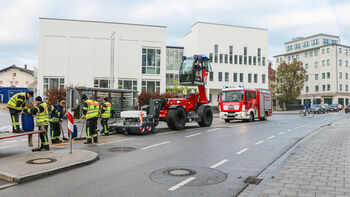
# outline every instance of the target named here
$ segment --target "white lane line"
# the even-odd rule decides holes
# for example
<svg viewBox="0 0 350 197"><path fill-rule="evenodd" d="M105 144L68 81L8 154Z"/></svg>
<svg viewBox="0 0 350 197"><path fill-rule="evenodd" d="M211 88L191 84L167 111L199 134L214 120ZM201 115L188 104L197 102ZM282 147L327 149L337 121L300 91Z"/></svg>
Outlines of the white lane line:
<svg viewBox="0 0 350 197"><path fill-rule="evenodd" d="M268 137L268 139L271 139L275 137L276 136L272 136Z"/></svg>
<svg viewBox="0 0 350 197"><path fill-rule="evenodd" d="M238 155L241 154L247 151L248 150L250 149L247 148L245 148L235 153Z"/></svg>
<svg viewBox="0 0 350 197"><path fill-rule="evenodd" d="M168 189L170 191L174 191L182 186L183 186L188 183L196 179L196 177L191 177L179 183Z"/></svg>
<svg viewBox="0 0 350 197"><path fill-rule="evenodd" d="M135 139L136 138L128 138L126 139L118 140L104 143L98 144L97 143L98 146L103 145L115 143L127 141Z"/></svg>
<svg viewBox="0 0 350 197"><path fill-rule="evenodd" d="M0 149L12 148L13 147L18 147L20 145L11 145L9 146L1 146Z"/></svg>
<svg viewBox="0 0 350 197"><path fill-rule="evenodd" d="M301 125L300 128L303 128L304 126L305 125Z"/></svg>
<svg viewBox="0 0 350 197"><path fill-rule="evenodd" d="M188 138L196 136L202 134L201 132L199 133L194 134L190 135L184 137L187 138Z"/></svg>
<svg viewBox="0 0 350 197"><path fill-rule="evenodd" d="M287 132L289 132L293 130L294 129L288 129Z"/></svg>
<svg viewBox="0 0 350 197"><path fill-rule="evenodd" d="M221 128L215 128L217 129L212 129L206 132L209 132L207 133L219 130L221 130Z"/></svg>
<svg viewBox="0 0 350 197"><path fill-rule="evenodd" d="M264 140L262 140L257 142L253 145L258 145L264 143Z"/></svg>
<svg viewBox="0 0 350 197"><path fill-rule="evenodd" d="M167 132L155 134L156 135L158 136L163 135L175 133L177 131L170 131L172 132Z"/></svg>
<svg viewBox="0 0 350 197"><path fill-rule="evenodd" d="M165 141L167 142L164 142L156 144L142 148L140 149L143 150L144 150L155 147L166 144L170 143L170 141Z"/></svg>
<svg viewBox="0 0 350 197"><path fill-rule="evenodd" d="M211 166L210 168L216 168L225 163L229 160L225 159Z"/></svg>
<svg viewBox="0 0 350 197"><path fill-rule="evenodd" d="M297 130L295 129L299 129L299 127L295 127L294 129Z"/></svg>
<svg viewBox="0 0 350 197"><path fill-rule="evenodd" d="M17 140L14 140L10 141L4 141L4 143L14 143L19 142Z"/></svg>
<svg viewBox="0 0 350 197"><path fill-rule="evenodd" d="M282 135L286 133L285 132L282 132L278 133L278 135Z"/></svg>

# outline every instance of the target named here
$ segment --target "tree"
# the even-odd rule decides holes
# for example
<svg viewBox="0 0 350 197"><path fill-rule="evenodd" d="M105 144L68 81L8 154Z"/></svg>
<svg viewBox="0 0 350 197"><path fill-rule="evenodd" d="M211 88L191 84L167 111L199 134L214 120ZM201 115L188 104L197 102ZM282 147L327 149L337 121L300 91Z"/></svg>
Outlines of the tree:
<svg viewBox="0 0 350 197"><path fill-rule="evenodd" d="M278 67L276 75L276 80L275 87L277 95L277 96L280 100L281 101L287 104L294 104L296 99L300 94L305 82L306 77L305 79L306 70L302 67L303 63L294 59L292 63L290 63L282 62Z"/></svg>
<svg viewBox="0 0 350 197"><path fill-rule="evenodd" d="M51 87L46 93L45 91L46 98L46 102L50 105L56 104L60 102L61 100L65 100L66 98L66 90L65 88Z"/></svg>
<svg viewBox="0 0 350 197"><path fill-rule="evenodd" d="M192 92L193 89L191 88L186 87L188 86L179 86L179 82L177 80L173 79L174 80L171 80L172 87L171 88L167 88L166 91L166 92L176 96L177 97L183 97L189 93ZM186 93L187 92L188 93L184 94L184 89Z"/></svg>

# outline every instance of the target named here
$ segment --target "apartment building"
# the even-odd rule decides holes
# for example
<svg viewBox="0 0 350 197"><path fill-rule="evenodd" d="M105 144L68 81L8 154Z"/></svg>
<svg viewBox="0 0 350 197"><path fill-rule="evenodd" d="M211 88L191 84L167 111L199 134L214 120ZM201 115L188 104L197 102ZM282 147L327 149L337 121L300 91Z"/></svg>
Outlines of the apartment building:
<svg viewBox="0 0 350 197"><path fill-rule="evenodd" d="M323 34L319 34L306 37L299 37L285 43L284 45L285 49L285 53L280 55L274 56L277 65L284 61L290 63L294 59L302 61L304 67L307 72L305 85L298 99L298 104L305 104L308 100L313 104L327 103L328 104L349 104L350 94L349 85L350 87L350 81L349 77L350 69L349 65L350 57L349 53L350 51L350 47L341 44L339 36Z"/></svg>

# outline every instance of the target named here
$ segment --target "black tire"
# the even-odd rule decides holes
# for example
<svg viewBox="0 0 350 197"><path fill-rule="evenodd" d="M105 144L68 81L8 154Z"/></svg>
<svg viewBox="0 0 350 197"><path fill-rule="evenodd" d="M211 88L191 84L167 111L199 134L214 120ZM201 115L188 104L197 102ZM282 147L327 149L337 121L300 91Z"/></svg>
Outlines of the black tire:
<svg viewBox="0 0 350 197"><path fill-rule="evenodd" d="M176 107L178 108L169 110L168 114L167 115L167 121L168 127L172 129L173 130L179 130L184 129L186 121L186 114L185 110L181 107Z"/></svg>
<svg viewBox="0 0 350 197"><path fill-rule="evenodd" d="M230 119L225 119L223 120L227 123L230 122Z"/></svg>
<svg viewBox="0 0 350 197"><path fill-rule="evenodd" d="M213 119L213 115L212 111L210 107L205 107L203 111L203 113L201 117L201 122L198 122L198 125L202 127L207 127L211 126Z"/></svg>
<svg viewBox="0 0 350 197"><path fill-rule="evenodd" d="M267 119L268 115L266 114L268 113L264 113L264 116L259 119L262 121L268 120Z"/></svg>
<svg viewBox="0 0 350 197"><path fill-rule="evenodd" d="M248 122L253 122L255 120L254 117L254 113L251 112L250 115L250 119L249 117Z"/></svg>

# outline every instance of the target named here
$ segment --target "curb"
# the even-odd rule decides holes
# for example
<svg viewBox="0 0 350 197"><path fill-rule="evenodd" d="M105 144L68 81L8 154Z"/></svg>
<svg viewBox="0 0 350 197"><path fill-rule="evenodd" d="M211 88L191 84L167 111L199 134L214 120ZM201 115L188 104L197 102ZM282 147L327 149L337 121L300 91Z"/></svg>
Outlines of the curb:
<svg viewBox="0 0 350 197"><path fill-rule="evenodd" d="M90 164L98 160L99 158L98 154L94 152L95 154L94 158L91 159L86 161L73 163L74 164L69 164L65 166L52 169L36 173L24 176L13 175L9 173L0 171L0 179L10 182L9 184L13 184L11 183L17 184L21 183L40 178L46 176L52 175L57 173L60 172L73 169L79 167Z"/></svg>

